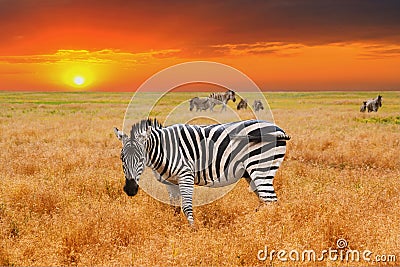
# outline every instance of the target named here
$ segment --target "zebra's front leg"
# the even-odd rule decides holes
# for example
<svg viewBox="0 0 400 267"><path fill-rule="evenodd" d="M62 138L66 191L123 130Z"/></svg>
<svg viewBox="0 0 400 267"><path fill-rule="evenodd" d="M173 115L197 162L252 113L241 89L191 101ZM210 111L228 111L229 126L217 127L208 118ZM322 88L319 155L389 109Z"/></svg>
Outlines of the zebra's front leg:
<svg viewBox="0 0 400 267"><path fill-rule="evenodd" d="M180 200L181 202L181 196L179 188L179 186L171 183L172 184L167 184L166 186L169 196L170 201L170 205L174 208L174 211L175 215L179 215L181 209L181 205Z"/></svg>
<svg viewBox="0 0 400 267"><path fill-rule="evenodd" d="M182 209L190 225L193 225L194 221L193 214L193 206L192 202L194 187L194 175L191 173L186 173L186 174L180 177L179 180L179 190L181 195L182 201Z"/></svg>
<svg viewBox="0 0 400 267"><path fill-rule="evenodd" d="M223 103L222 104L221 112L224 111L226 111L226 105L227 104Z"/></svg>

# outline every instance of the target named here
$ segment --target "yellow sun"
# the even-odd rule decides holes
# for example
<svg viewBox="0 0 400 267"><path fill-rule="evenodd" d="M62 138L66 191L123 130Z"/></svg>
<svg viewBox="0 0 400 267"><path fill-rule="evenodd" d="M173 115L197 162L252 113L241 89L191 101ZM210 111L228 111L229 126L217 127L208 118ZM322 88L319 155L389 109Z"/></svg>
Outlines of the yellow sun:
<svg viewBox="0 0 400 267"><path fill-rule="evenodd" d="M68 85L76 90L86 90L93 86L94 80L94 75L92 70L88 66L82 65L77 65L73 64L75 65L69 65L64 71L62 75L62 79L63 83Z"/></svg>
<svg viewBox="0 0 400 267"><path fill-rule="evenodd" d="M81 76L75 76L73 80L74 84L80 86L84 85L85 81L85 78Z"/></svg>

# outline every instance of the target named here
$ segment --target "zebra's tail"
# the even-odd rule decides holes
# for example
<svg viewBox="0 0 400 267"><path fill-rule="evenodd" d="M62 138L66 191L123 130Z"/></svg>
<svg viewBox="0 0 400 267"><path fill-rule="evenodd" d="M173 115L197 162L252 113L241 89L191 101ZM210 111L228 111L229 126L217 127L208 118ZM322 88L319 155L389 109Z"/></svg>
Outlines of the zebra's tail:
<svg viewBox="0 0 400 267"><path fill-rule="evenodd" d="M231 136L234 138L241 138L246 139L250 142L256 142L254 143L265 142L285 141L287 141L291 139L291 137L290 136L283 132L278 132L274 133L267 134L261 135L247 135L243 136L235 135Z"/></svg>
<svg viewBox="0 0 400 267"><path fill-rule="evenodd" d="M286 134L287 133L283 133L281 134L276 137L278 141L279 140L290 140L291 138L292 137Z"/></svg>

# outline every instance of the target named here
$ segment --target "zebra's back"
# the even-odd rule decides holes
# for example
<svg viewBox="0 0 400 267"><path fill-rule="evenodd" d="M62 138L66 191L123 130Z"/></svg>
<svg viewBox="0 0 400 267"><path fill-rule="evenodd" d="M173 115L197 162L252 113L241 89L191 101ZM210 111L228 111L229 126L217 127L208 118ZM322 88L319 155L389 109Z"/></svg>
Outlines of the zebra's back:
<svg viewBox="0 0 400 267"><path fill-rule="evenodd" d="M163 129L164 143L164 147L171 151L165 151L170 159L170 170L162 173L162 178L174 183L179 182L172 177L179 175L179 168L172 168L172 162L179 159L180 163L174 162L179 166L192 169L195 177L195 185L217 187L234 183L244 175L246 169L253 166L261 167L265 169L270 168L275 171L282 161L286 150L286 140L290 139L281 128L271 123L265 121L252 120L245 121L204 126L188 125L180 124L167 127ZM170 146L176 141L175 149Z"/></svg>

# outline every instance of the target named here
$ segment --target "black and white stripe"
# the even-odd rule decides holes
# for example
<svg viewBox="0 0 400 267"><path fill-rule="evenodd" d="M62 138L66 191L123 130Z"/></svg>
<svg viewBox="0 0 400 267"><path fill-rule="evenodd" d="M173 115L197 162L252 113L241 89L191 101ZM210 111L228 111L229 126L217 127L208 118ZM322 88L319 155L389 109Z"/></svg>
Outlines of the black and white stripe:
<svg viewBox="0 0 400 267"><path fill-rule="evenodd" d="M213 111L214 106L222 104L222 106L221 111L226 110L226 106L228 101L231 100L234 102L236 101L235 94L235 92L231 90L228 90L224 93L211 93L209 96L209 97L211 101L211 105L210 110Z"/></svg>
<svg viewBox="0 0 400 267"><path fill-rule="evenodd" d="M284 157L286 150L286 141L290 139L281 128L269 122L256 120L251 120L222 124L203 126L179 124L163 127L155 120L145 120L132 126L131 137L128 137L116 129L116 133L119 139L123 141L123 146L121 154L126 180L125 191L129 196L137 193L137 184L145 164L153 169L159 181L169 185L170 196L181 197L182 209L189 222L193 223L192 198L194 185L214 187L219 187L233 184L243 177L247 180L261 200L265 202L278 201L273 186L273 179Z"/></svg>

